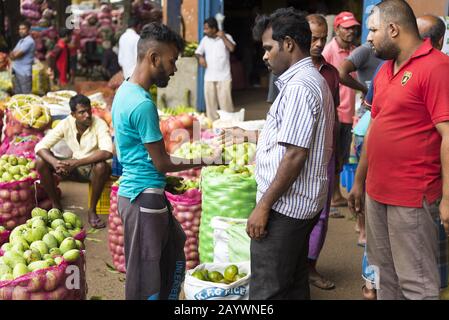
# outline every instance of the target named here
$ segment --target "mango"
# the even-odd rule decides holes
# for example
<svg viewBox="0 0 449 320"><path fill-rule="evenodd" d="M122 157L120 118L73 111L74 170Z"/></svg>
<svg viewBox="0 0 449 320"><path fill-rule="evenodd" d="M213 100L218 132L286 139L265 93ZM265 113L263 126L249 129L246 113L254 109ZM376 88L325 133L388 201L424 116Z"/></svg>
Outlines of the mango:
<svg viewBox="0 0 449 320"><path fill-rule="evenodd" d="M84 243L79 240L75 240L77 247L79 250L84 250L85 248Z"/></svg>
<svg viewBox="0 0 449 320"><path fill-rule="evenodd" d="M37 261L41 259L41 255L39 251L35 250L26 250L23 255L23 257L26 261L28 264L32 262Z"/></svg>
<svg viewBox="0 0 449 320"><path fill-rule="evenodd" d="M31 215L33 218L39 216L43 217L45 221L48 221L48 214L46 210L39 208L34 208L31 213Z"/></svg>
<svg viewBox="0 0 449 320"><path fill-rule="evenodd" d="M5 273L7 274L3 274L0 278L0 281L9 281L14 279L13 275L11 274L13 273Z"/></svg>
<svg viewBox="0 0 449 320"><path fill-rule="evenodd" d="M62 231L56 230L49 233L49 234L53 235L58 242L59 246L62 243L65 238L64 233Z"/></svg>
<svg viewBox="0 0 449 320"><path fill-rule="evenodd" d="M3 264L0 264L0 276L4 275L5 274L10 274L12 273L12 269L8 266Z"/></svg>
<svg viewBox="0 0 449 320"><path fill-rule="evenodd" d="M56 264L56 265L60 265L64 260L62 256L57 256L59 257L54 258L54 260Z"/></svg>
<svg viewBox="0 0 449 320"><path fill-rule="evenodd" d="M21 245L23 248L22 252L27 250L29 249L29 245L25 238L21 236L17 236L11 240L10 243L13 246L17 245Z"/></svg>
<svg viewBox="0 0 449 320"><path fill-rule="evenodd" d="M70 263L74 262L78 260L80 256L80 251L77 249L73 249L64 253L63 257L64 259L65 260Z"/></svg>
<svg viewBox="0 0 449 320"><path fill-rule="evenodd" d="M60 250L63 255L67 252L73 249L76 249L77 247L75 239L71 237L67 237L69 238L64 239L60 246L59 247Z"/></svg>
<svg viewBox="0 0 449 320"><path fill-rule="evenodd" d="M65 226L67 230L72 230L73 229L73 225L70 223L65 223Z"/></svg>
<svg viewBox="0 0 449 320"><path fill-rule="evenodd" d="M44 269L50 267L47 261L40 260L38 261L33 262L28 265L28 269L32 272L36 271L37 270Z"/></svg>
<svg viewBox="0 0 449 320"><path fill-rule="evenodd" d="M59 209L54 208L48 211L48 217L50 221L53 221L57 219L61 219L63 218L63 214L62 213Z"/></svg>
<svg viewBox="0 0 449 320"><path fill-rule="evenodd" d="M47 233L49 234L45 234L42 240L48 245L46 246L50 249L59 247L58 246L58 241L54 236L54 235Z"/></svg>
<svg viewBox="0 0 449 320"><path fill-rule="evenodd" d="M62 225L63 227L65 224L65 223L63 219L56 219L54 220L53 220L51 224L51 228L54 228L52 229L57 230L57 227Z"/></svg>
<svg viewBox="0 0 449 320"><path fill-rule="evenodd" d="M62 253L60 249L58 248L51 248L49 252L49 253L51 257L51 258L55 258L59 256L62 256Z"/></svg>
<svg viewBox="0 0 449 320"><path fill-rule="evenodd" d="M49 249L45 242L41 240L33 242L30 246L30 249L35 250L40 252L41 256L45 255L45 254L49 253Z"/></svg>
<svg viewBox="0 0 449 320"><path fill-rule="evenodd" d="M76 220L79 219L77 215L71 212L64 212L63 214L63 218L66 223L70 223L73 226L77 225L76 224Z"/></svg>
<svg viewBox="0 0 449 320"><path fill-rule="evenodd" d="M4 255L4 262L12 269L19 263L26 264L26 262L22 255L14 251L6 251Z"/></svg>
<svg viewBox="0 0 449 320"><path fill-rule="evenodd" d="M29 272L28 268L25 264L19 263L14 267L13 272L13 277L16 278L17 278L23 275L28 273Z"/></svg>

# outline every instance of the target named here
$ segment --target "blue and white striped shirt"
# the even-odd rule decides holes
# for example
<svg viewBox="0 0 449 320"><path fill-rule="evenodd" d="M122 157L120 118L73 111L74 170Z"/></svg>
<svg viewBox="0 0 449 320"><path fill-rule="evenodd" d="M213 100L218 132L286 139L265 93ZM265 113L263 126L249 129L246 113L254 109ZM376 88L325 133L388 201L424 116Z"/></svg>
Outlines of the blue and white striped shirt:
<svg viewBox="0 0 449 320"><path fill-rule="evenodd" d="M255 177L258 184L257 201L259 201L270 186L276 175L277 171L286 151L285 143L309 149L309 154L301 173L291 187L274 205L271 209L290 217L300 219L312 219L324 206L328 189L327 167L331 157L333 144L333 129L335 116L332 95L326 82L312 62L311 58L309 57L298 62L292 66L280 76L276 83L280 92L267 114L267 120L261 133L257 148Z"/></svg>

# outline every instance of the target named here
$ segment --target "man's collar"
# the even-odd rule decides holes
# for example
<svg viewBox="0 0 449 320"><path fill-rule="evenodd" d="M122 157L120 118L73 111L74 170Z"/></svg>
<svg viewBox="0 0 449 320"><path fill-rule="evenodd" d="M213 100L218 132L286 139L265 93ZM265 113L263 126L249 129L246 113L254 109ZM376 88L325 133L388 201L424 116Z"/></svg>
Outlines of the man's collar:
<svg viewBox="0 0 449 320"><path fill-rule="evenodd" d="M430 53L433 48L430 38L426 38L428 39L425 39L418 49L415 51L411 57L411 59L418 58L416 57L424 56Z"/></svg>
<svg viewBox="0 0 449 320"><path fill-rule="evenodd" d="M334 41L338 51L338 53L347 52L348 52L355 48L355 46L351 44L350 48L348 49L341 48L337 40L337 37L334 37L332 41Z"/></svg>
<svg viewBox="0 0 449 320"><path fill-rule="evenodd" d="M293 65L288 69L281 75L279 77L275 82L276 86L280 89L285 86L294 75L302 69L306 67L313 66L312 59L310 56L300 60Z"/></svg>

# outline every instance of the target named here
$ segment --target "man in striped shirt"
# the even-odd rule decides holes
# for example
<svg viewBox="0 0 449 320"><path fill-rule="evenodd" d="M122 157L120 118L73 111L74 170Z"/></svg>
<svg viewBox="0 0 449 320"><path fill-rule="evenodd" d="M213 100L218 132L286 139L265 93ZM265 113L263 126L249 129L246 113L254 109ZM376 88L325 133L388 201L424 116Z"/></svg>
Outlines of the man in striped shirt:
<svg viewBox="0 0 449 320"><path fill-rule="evenodd" d="M291 8L277 10L269 16L262 16L257 19L253 32L256 39L261 39L265 52L263 60L272 73L279 77L276 83L280 92L267 115L267 120L259 139L256 160L256 179L258 184L257 205L248 220L247 232L251 239L251 268L250 299L310 299L307 258L310 234L326 201L328 186L327 167L332 154L333 140L332 134L335 116L332 94L325 80L314 65L310 57L311 35L310 27L304 15Z"/></svg>

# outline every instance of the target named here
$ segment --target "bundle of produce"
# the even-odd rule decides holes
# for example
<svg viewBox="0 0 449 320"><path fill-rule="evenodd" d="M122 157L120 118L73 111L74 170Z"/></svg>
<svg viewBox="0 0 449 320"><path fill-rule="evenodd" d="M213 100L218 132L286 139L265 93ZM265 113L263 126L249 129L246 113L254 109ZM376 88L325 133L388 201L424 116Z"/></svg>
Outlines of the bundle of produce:
<svg viewBox="0 0 449 320"><path fill-rule="evenodd" d="M183 114L176 116L171 116L166 119L160 121L160 126L161 132L163 136L167 152L171 154L180 146L184 143L194 140L193 132L193 128L195 120L196 121L195 117L188 114Z"/></svg>
<svg viewBox="0 0 449 320"><path fill-rule="evenodd" d="M38 22L42 17L42 1L36 0L23 0L21 6L21 15L24 17L33 25L37 24Z"/></svg>
<svg viewBox="0 0 449 320"><path fill-rule="evenodd" d="M201 215L201 193L198 188L199 188L198 181L192 180L180 180L178 186L174 186L172 192L166 191L166 195L173 208L173 213L174 215L181 225L187 237L184 249L186 260L186 269L188 270L195 267L199 264L198 243L199 228Z"/></svg>
<svg viewBox="0 0 449 320"><path fill-rule="evenodd" d="M44 134L42 130L33 128L25 127L27 126L22 125L22 123L16 120L12 113L12 111L8 109L6 112L5 133L5 139L7 138L12 139L17 136L27 136L32 135L37 136L41 138L43 138Z"/></svg>
<svg viewBox="0 0 449 320"><path fill-rule="evenodd" d="M85 235L81 221L76 214L69 212L63 213L56 209L46 211L36 207L32 213L32 218L26 221L26 223L17 227L11 232L8 243L3 244L0 250L0 300L76 300L85 299L86 291L86 285L84 251L84 246L83 242ZM70 276L76 280L66 281ZM70 271L66 268L73 266Z"/></svg>
<svg viewBox="0 0 449 320"><path fill-rule="evenodd" d="M28 128L33 128L39 130L44 130L49 124L51 120L50 113L44 102L40 97L33 95L15 95L9 100L8 105L8 109L11 113L14 120L20 123L23 127Z"/></svg>
<svg viewBox="0 0 449 320"><path fill-rule="evenodd" d="M187 42L183 54L184 57L193 57L195 56L195 52L198 47L198 43L196 42Z"/></svg>
<svg viewBox="0 0 449 320"><path fill-rule="evenodd" d="M12 80L12 76L10 72L8 71L0 71L0 91L8 92L12 90L13 86Z"/></svg>
<svg viewBox="0 0 449 320"><path fill-rule="evenodd" d="M43 95L47 93L50 89L51 85L50 84L50 78L44 65L39 61L38 61L32 65L32 93L38 95Z"/></svg>
<svg viewBox="0 0 449 320"><path fill-rule="evenodd" d="M203 168L201 176L202 204L202 213L200 227L199 244L200 262L212 262L214 253L213 240L213 230L211 226L211 219L216 216L235 218L248 218L255 207L257 186L253 173L254 166L234 166L212 166Z"/></svg>
<svg viewBox="0 0 449 320"><path fill-rule="evenodd" d="M110 208L108 221L109 223L108 237L109 241L109 249L112 256L114 267L120 272L125 273L126 271L125 263L124 246L124 235L123 224L121 219L118 213L118 194L119 183L118 181L113 184L111 188L110 201Z"/></svg>
<svg viewBox="0 0 449 320"><path fill-rule="evenodd" d="M30 217L31 211L35 205L35 200L34 183L37 178L37 174L35 170L35 162L23 157L17 157L13 155L1 155L0 160L0 224L10 230L23 223Z"/></svg>
<svg viewBox="0 0 449 320"><path fill-rule="evenodd" d="M13 155L19 156L27 158L35 158L35 154L34 150L36 145L41 139L43 137L32 135L24 136L20 135L12 138L5 137L5 138L0 147L0 154L4 154Z"/></svg>
<svg viewBox="0 0 449 320"><path fill-rule="evenodd" d="M249 298L250 266L250 262L243 262L234 264L222 263L210 263L202 264L191 270L187 271L184 284L184 290L187 300L246 300Z"/></svg>

